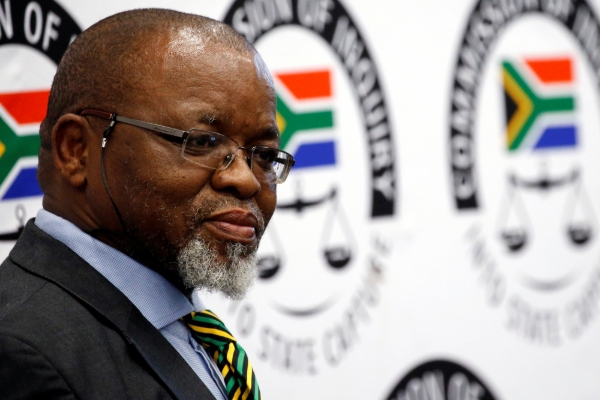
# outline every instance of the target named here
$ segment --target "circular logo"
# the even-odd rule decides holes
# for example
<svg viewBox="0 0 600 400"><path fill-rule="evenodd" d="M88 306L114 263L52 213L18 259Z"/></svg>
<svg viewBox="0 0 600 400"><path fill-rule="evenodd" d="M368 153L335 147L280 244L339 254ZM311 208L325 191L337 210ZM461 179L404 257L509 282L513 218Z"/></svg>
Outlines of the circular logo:
<svg viewBox="0 0 600 400"><path fill-rule="evenodd" d="M376 67L361 32L339 1L243 1L233 2L224 20L253 43L272 72L277 96L277 120L281 136L281 148L294 155L296 164L285 184L278 187L277 211L263 237L259 251L259 278L251 299L229 304L228 312L233 321L232 328L239 336L245 336L244 345L258 353L254 358L285 373L315 375L325 368L338 366L356 344L377 305L386 261L391 251L388 238L383 231L385 224L397 214L396 167L391 124Z"/></svg>
<svg viewBox="0 0 600 400"><path fill-rule="evenodd" d="M81 31L76 23L60 5L50 0L26 1L15 1L7 0L0 3L0 57L3 61L0 67L0 216L0 235L1 251L5 246L8 251L17 238L28 216L32 216L41 206L40 197L42 193L36 180L37 166L37 156L40 143L38 129L46 113L50 87L57 65L68 46Z"/></svg>
<svg viewBox="0 0 600 400"><path fill-rule="evenodd" d="M450 155L455 204L458 211L475 211L476 221L465 235L475 268L484 287L488 304L505 310L505 326L526 340L536 343L554 346L579 336L596 317L600 298L600 269L597 262L600 249L598 216L600 200L600 190L594 180L600 165L596 155L600 147L600 122L598 88L600 58L596 49L599 21L585 1L557 2L525 2L479 1L471 14L459 53L454 79L450 120Z"/></svg>
<svg viewBox="0 0 600 400"><path fill-rule="evenodd" d="M432 399L466 400L468 399L493 400L496 398L481 380L473 373L466 368L456 363L445 360L434 360L422 364L416 367L408 373L402 379L387 398L389 400Z"/></svg>

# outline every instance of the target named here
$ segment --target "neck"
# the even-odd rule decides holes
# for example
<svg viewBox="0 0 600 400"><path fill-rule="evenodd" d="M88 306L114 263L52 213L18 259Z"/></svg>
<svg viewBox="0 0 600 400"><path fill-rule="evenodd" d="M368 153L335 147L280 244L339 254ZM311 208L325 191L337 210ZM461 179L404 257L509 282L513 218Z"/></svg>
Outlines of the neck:
<svg viewBox="0 0 600 400"><path fill-rule="evenodd" d="M177 262L163 260L162 257L158 257L154 250L143 244L130 232L126 233L122 230L118 230L101 227L89 213L84 212L81 208L68 206L63 203L58 201L56 196L45 194L43 200L43 208L47 211L52 213L72 223L87 234L128 256L145 266L153 270L161 275L181 291L189 297L192 291L184 286L177 270ZM69 198L60 196L59 198ZM119 229L122 224L118 224Z"/></svg>

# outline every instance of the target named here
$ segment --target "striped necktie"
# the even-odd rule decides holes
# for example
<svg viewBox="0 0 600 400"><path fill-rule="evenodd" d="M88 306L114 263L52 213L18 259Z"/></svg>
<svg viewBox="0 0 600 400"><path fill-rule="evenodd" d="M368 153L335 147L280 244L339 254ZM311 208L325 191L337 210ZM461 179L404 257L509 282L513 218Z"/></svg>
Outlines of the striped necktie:
<svg viewBox="0 0 600 400"><path fill-rule="evenodd" d="M184 322L190 327L193 338L206 349L213 359L223 375L229 399L234 400L258 400L262 399L254 371L246 353L227 329L221 320L210 310L205 310L201 312L194 312L183 317Z"/></svg>

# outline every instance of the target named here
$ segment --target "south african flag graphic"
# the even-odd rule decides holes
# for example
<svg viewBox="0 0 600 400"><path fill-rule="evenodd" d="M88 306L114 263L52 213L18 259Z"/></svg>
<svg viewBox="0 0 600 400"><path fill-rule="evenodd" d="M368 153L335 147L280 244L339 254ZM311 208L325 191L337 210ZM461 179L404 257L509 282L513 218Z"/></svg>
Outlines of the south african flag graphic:
<svg viewBox="0 0 600 400"><path fill-rule="evenodd" d="M506 60L502 63L502 77L504 93L506 114L506 144L508 151L512 152L524 149L529 149L534 151L577 147L578 135L575 114L576 102L573 94L575 87L572 58L565 57L545 58L525 59L521 62Z"/></svg>
<svg viewBox="0 0 600 400"><path fill-rule="evenodd" d="M334 116L332 108L332 96L331 73L328 69L315 70L285 73L276 73L277 84L277 121L281 136L281 148L291 153L296 161L294 170L319 167L332 166L336 165L336 156L335 141L333 136Z"/></svg>
<svg viewBox="0 0 600 400"><path fill-rule="evenodd" d="M30 162L26 165L19 165L20 160L27 158L37 157L40 144L39 131L39 125L45 116L49 93L47 89L46 90L32 91L0 93L0 190L0 200L17 199L41 195L42 193L36 178L37 166L32 166Z"/></svg>

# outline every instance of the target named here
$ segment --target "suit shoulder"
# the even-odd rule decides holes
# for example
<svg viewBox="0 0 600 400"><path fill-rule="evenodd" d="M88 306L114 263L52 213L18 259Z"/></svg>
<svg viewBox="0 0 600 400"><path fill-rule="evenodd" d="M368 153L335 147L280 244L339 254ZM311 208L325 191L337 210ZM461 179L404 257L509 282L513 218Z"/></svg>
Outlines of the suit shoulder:
<svg viewBox="0 0 600 400"><path fill-rule="evenodd" d="M33 347L19 339L0 334L0 353L2 362L0 362L0 398L8 400L13 399L36 398L59 399L71 399L75 398L68 384L49 361Z"/></svg>
<svg viewBox="0 0 600 400"><path fill-rule="evenodd" d="M0 266L0 324L7 315L27 301L36 293L46 285L48 281L34 275L16 266L8 257Z"/></svg>
<svg viewBox="0 0 600 400"><path fill-rule="evenodd" d="M38 342L50 343L65 336L77 336L73 333L84 327L102 325L84 304L53 282L23 269L8 259L0 267L0 334L11 336L37 345ZM75 342L85 342L86 337L81 337ZM45 331L40 335L40 327ZM37 346L40 350L44 347Z"/></svg>

